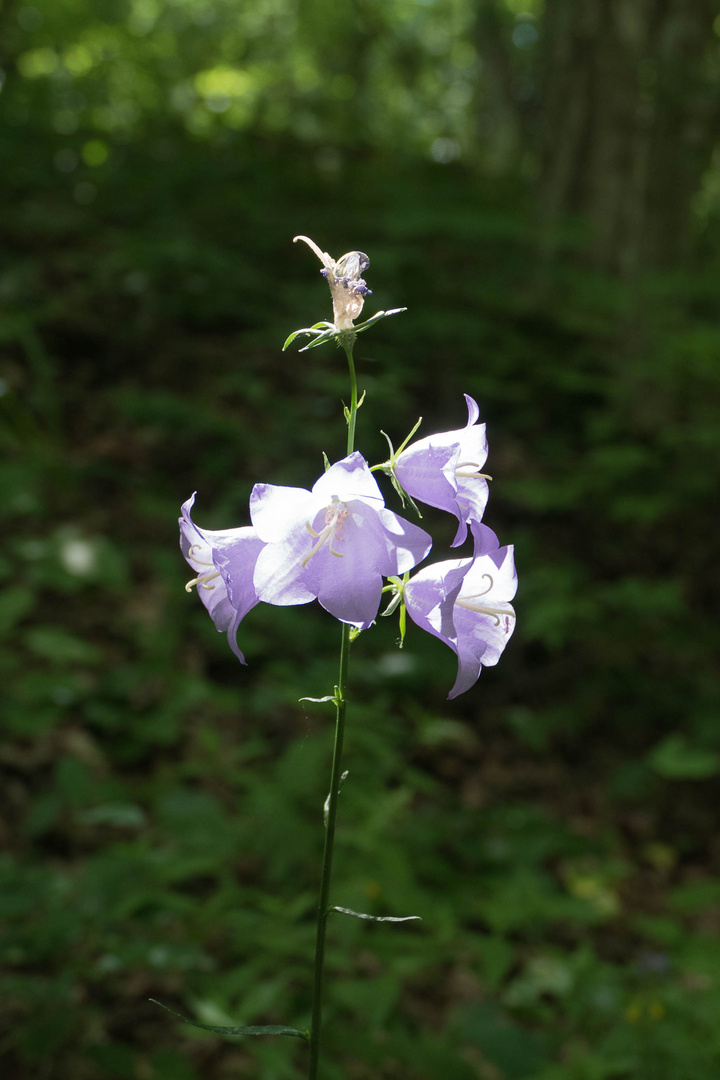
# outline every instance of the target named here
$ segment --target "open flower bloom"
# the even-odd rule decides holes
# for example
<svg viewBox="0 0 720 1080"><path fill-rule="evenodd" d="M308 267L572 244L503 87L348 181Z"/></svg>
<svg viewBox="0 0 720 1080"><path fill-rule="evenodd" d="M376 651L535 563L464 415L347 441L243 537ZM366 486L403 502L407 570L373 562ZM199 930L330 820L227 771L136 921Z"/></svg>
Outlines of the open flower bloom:
<svg viewBox="0 0 720 1080"><path fill-rule="evenodd" d="M515 627L515 613L510 601L516 593L517 583L512 546L499 547L498 539L490 529L480 523L471 526L475 543L475 554L472 559L454 560L431 565L420 570L403 586L403 598L408 613L417 624L446 643L458 655L458 676L448 698L453 698L466 691L475 683L483 667L496 664Z"/></svg>
<svg viewBox="0 0 720 1080"><path fill-rule="evenodd" d="M253 575L257 559L264 545L251 526L221 531L200 530L193 522L190 514L195 498L194 493L182 506L179 521L181 550L187 561L197 575L184 586L188 592L195 586L218 631L227 631L228 643L235 654L244 665L245 659L236 642L237 630L242 619L259 601L253 585Z"/></svg>
<svg viewBox="0 0 720 1080"><path fill-rule="evenodd" d="M325 267L321 272L328 282L332 294L333 310L333 322L336 330L353 330L353 319L358 318L362 310L365 296L372 294L361 275L369 265L369 257L362 252L353 251L346 254L336 261L326 252L321 251L319 247L306 236L301 235L294 237L294 242L302 240L313 250Z"/></svg>
<svg viewBox="0 0 720 1080"><path fill-rule="evenodd" d="M317 598L322 606L337 619L364 629L370 626L378 613L384 576L404 574L426 556L432 544L430 536L422 529L385 508L383 497L362 455L357 451L328 468L311 490L262 484L254 486L250 500L251 520L258 536L266 545L258 556L253 585L260 601L278 605L303 604Z"/></svg>
<svg viewBox="0 0 720 1080"><path fill-rule="evenodd" d="M481 520L488 498L487 476L480 471L487 458L486 425L478 423L479 407L473 398L465 394L468 411L468 421L465 428L429 436L410 445L397 456L393 463L393 471L402 488L411 496L419 501L454 514L460 521L452 546L456 547L466 540L468 524Z"/></svg>

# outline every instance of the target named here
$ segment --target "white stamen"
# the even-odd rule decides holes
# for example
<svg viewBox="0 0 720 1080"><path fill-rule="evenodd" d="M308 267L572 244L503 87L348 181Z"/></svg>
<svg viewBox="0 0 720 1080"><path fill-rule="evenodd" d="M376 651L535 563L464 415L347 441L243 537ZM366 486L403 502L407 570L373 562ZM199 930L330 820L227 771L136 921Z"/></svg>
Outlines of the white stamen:
<svg viewBox="0 0 720 1080"><path fill-rule="evenodd" d="M488 573L482 574L482 578L489 580L489 585L482 591L472 594L463 595L461 599L468 600L475 599L475 598L486 595L493 587L494 583L493 577Z"/></svg>
<svg viewBox="0 0 720 1080"><path fill-rule="evenodd" d="M305 529L318 540L301 562L302 568L306 567L310 560L329 539L328 549L331 554L340 558L344 557L342 553L333 549L333 541L337 539L344 539L339 535L344 521L347 517L349 512L346 506L337 497L333 497L331 504L327 507L325 518L325 526L320 532L316 532L308 521Z"/></svg>
<svg viewBox="0 0 720 1080"><path fill-rule="evenodd" d="M204 566L214 566L213 560L202 559L193 553L196 551L203 551L204 549L203 545L197 544L192 544L188 550L187 557L194 562Z"/></svg>
<svg viewBox="0 0 720 1080"><path fill-rule="evenodd" d="M218 570L213 571L204 573L188 581L185 586L185 591L189 593L194 585L210 590L214 589L216 587L207 583L220 576L220 571Z"/></svg>
<svg viewBox="0 0 720 1080"><path fill-rule="evenodd" d="M493 479L490 475L479 472L480 467L478 463L472 462L460 462L456 467L455 474L457 477L466 478L480 478L488 480ZM470 468L472 471L468 472L464 472L460 470Z"/></svg>

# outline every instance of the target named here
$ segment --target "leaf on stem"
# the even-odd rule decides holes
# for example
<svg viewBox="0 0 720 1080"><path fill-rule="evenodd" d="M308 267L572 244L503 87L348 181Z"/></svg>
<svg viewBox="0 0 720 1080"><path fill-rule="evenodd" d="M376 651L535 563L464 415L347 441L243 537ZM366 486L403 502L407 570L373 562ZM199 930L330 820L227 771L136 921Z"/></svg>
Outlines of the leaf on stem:
<svg viewBox="0 0 720 1080"><path fill-rule="evenodd" d="M363 920L378 922L386 922L399 923L411 921L422 921L420 916L395 917L391 916L375 916L364 913L359 913L353 910L338 906L334 906L329 910L345 914Z"/></svg>
<svg viewBox="0 0 720 1080"><path fill-rule="evenodd" d="M200 1024L186 1017L153 998L149 998L151 1002L158 1005L185 1023L199 1029L223 1035L233 1036L242 1035L285 1035L309 1041L310 1035L308 1029L299 1029L281 1025L253 1026L220 1026Z"/></svg>

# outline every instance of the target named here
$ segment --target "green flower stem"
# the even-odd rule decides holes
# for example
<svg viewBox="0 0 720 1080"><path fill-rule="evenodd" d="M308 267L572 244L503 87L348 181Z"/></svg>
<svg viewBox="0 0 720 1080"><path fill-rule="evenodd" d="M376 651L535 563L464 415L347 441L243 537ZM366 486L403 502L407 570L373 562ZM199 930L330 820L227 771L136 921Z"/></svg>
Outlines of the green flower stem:
<svg viewBox="0 0 720 1080"><path fill-rule="evenodd" d="M317 927L310 1044L309 1080L317 1080L322 1013L322 994L326 927L331 908L329 899L338 798L341 773L341 765L346 706L345 694L350 646L350 626L343 623L342 632L339 681L336 690L336 724L330 790L328 805Z"/></svg>
<svg viewBox="0 0 720 1080"><path fill-rule="evenodd" d="M348 413L347 455L351 454L354 450L355 426L358 407L356 372L353 357L354 334L350 333L342 336L340 340L347 357L351 386L351 401Z"/></svg>
<svg viewBox="0 0 720 1080"><path fill-rule="evenodd" d="M335 689L336 717L335 737L328 804L318 913L310 1038L309 1080L317 1080L318 1072L322 1015L322 996L326 931L327 921L331 910L330 899L330 890L336 819L340 783L346 707L346 690L350 645L351 626L343 623L342 632L338 683ZM354 449L356 414L358 409L357 384L355 368L352 352L355 334L342 335L340 340L347 357L351 386L351 396L350 405L346 412L348 428L347 443L347 455L351 454Z"/></svg>

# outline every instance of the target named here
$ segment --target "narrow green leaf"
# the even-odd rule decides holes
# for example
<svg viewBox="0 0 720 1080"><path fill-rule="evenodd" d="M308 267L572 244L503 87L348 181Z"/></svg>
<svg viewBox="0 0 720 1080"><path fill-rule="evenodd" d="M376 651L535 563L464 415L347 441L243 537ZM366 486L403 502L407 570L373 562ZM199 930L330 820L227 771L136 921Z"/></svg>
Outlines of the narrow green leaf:
<svg viewBox="0 0 720 1080"><path fill-rule="evenodd" d="M354 327L354 332L362 332L382 319L405 311L408 309L404 307L403 308L391 309L384 311L380 311L364 322Z"/></svg>
<svg viewBox="0 0 720 1080"><path fill-rule="evenodd" d="M319 322L308 328L302 328L292 332L288 337L282 347L283 352L300 335L316 336L318 329L324 332L317 338L318 342L327 338L326 337L334 335L336 332L333 324L326 322ZM313 342L312 344L304 348L312 347Z"/></svg>
<svg viewBox="0 0 720 1080"><path fill-rule="evenodd" d="M369 914L356 912L353 910L337 906L333 906L331 910L363 920L378 922L385 922L400 923L410 921L422 921L421 916L394 917L392 916L374 916Z"/></svg>
<svg viewBox="0 0 720 1080"><path fill-rule="evenodd" d="M153 998L149 998L151 1002L158 1005L188 1025L207 1031L223 1035L284 1035L301 1038L309 1042L309 1031L305 1029L300 1029L279 1025L255 1026L220 1026L200 1024L186 1017Z"/></svg>

